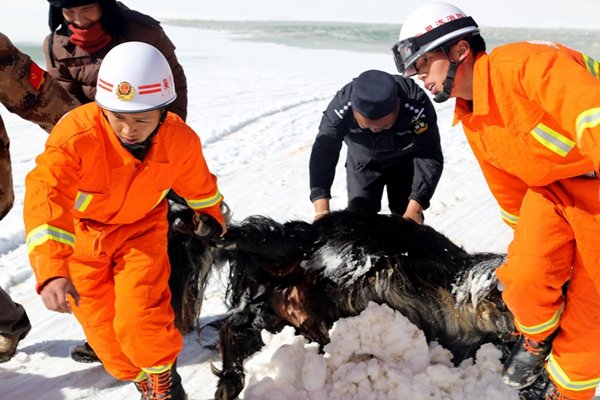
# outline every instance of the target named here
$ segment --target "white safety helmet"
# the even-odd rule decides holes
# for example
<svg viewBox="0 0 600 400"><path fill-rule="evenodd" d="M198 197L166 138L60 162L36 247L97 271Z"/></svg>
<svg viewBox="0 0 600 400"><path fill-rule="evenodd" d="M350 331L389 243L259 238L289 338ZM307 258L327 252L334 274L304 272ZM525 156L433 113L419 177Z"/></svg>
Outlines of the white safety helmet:
<svg viewBox="0 0 600 400"><path fill-rule="evenodd" d="M107 53L100 66L98 76L95 100L101 107L113 112L131 113L144 112L166 107L176 99L176 95L172 72L167 61L161 52L151 45L141 42L126 42L116 46Z"/></svg>
<svg viewBox="0 0 600 400"><path fill-rule="evenodd" d="M392 49L397 68L401 75L408 77L415 75L417 71L414 65L415 61L424 54L469 34L479 34L479 28L475 21L464 13L459 8L447 3L432 3L420 7L408 16L401 29L398 41Z"/></svg>

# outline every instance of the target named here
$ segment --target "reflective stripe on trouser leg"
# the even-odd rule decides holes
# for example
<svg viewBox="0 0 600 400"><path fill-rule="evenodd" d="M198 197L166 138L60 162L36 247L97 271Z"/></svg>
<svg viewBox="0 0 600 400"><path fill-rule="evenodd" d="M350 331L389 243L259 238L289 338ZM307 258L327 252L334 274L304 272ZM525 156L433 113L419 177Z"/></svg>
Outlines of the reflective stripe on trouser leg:
<svg viewBox="0 0 600 400"><path fill-rule="evenodd" d="M563 303L563 285L569 280L575 244L571 228L556 210L555 202L556 196L550 192L546 193L538 188L528 190L522 203L519 221L515 227L514 239L510 245L506 263L497 270L497 276L505 287L502 297L515 318L515 325L519 331L536 341L543 340L558 327Z"/></svg>
<svg viewBox="0 0 600 400"><path fill-rule="evenodd" d="M560 321L561 333L554 339L551 357L547 367L551 378L564 395L577 400L592 399L596 382L600 377L600 312L600 251L597 239L600 235L600 204L598 200L599 180L584 178L574 178L555 183L545 188L537 189L539 202L534 205L538 209L547 208L552 211L541 219L539 230L545 233L543 240L553 243L560 243L560 238L555 237L561 232L568 232L564 225L571 229L570 242L576 244L567 265L572 266L565 304ZM545 297L531 291L529 296L523 295L521 301L530 303ZM560 256L569 256L562 247L550 260L557 263ZM517 305L517 310L525 314L528 308L524 305ZM520 251L527 253L537 248L530 244L531 248L522 247ZM519 313L521 319L535 321L535 315L522 317ZM549 286L556 285L551 278L545 282ZM542 200L553 203L553 207L548 207ZM514 278L503 275L503 279ZM544 276L539 279L543 281L548 278ZM522 219L527 215L522 211ZM512 301L509 295L507 302ZM519 250L512 247L511 251Z"/></svg>
<svg viewBox="0 0 600 400"><path fill-rule="evenodd" d="M600 251L597 238L600 237L600 204L598 197L600 182L596 179L576 178L564 183L565 188L575 201L564 205L564 216L573 229L576 245L572 274L566 296L566 305L561 321L561 333L554 342L551 356L547 365L548 374L563 394L575 400L584 400L591 399L600 380Z"/></svg>

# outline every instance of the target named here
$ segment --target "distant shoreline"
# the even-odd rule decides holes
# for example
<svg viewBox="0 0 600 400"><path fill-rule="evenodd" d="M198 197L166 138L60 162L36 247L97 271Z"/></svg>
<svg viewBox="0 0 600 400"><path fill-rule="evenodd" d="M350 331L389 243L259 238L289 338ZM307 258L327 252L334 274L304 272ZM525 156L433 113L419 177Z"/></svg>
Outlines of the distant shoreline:
<svg viewBox="0 0 600 400"><path fill-rule="evenodd" d="M225 32L230 35L232 40L274 43L298 48L317 49L333 49L368 53L389 54L391 48L395 42L401 25L386 23L339 22L288 20L257 20L166 18L161 21L166 26ZM528 28L509 28L481 27L482 32L487 44L488 51L500 45L516 41L537 40L547 40L562 43L583 52L596 59L600 59L600 30L568 28L548 28L544 29ZM45 63L41 46L43 42L27 41L12 41L22 51L28 54L38 63Z"/></svg>
<svg viewBox="0 0 600 400"><path fill-rule="evenodd" d="M276 43L301 48L346 50L369 53L389 53L390 49L397 40L401 24L378 23L278 20L188 19L162 19L163 24L168 25L226 32L235 35L234 40L244 40ZM489 50L500 45L516 41L537 40L547 40L561 43L586 53L595 59L600 59L600 29L554 28L524 28L482 27L481 30Z"/></svg>

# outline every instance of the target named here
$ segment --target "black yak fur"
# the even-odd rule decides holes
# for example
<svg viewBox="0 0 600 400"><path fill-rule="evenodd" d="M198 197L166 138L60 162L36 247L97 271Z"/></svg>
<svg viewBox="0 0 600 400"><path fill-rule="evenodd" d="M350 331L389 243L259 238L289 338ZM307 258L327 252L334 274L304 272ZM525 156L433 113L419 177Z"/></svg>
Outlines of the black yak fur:
<svg viewBox="0 0 600 400"><path fill-rule="evenodd" d="M171 269L169 280L169 286L171 293L171 303L175 316L175 325L183 335L195 329L200 332L199 320L204 294L209 275L214 265L222 265L226 262L218 257L226 255L215 246L213 242L195 236L192 219L195 212L189 208L185 201L174 193L169 192L169 206L168 219L169 223L168 238L168 253ZM229 221L230 213L228 208L225 204L223 208L225 218Z"/></svg>
<svg viewBox="0 0 600 400"><path fill-rule="evenodd" d="M370 215L342 211L330 214L312 224L300 221L293 221L282 224L261 216L250 217L229 229L224 245L229 251L230 277L227 297L231 311L220 323L219 347L222 355L222 369L213 371L220 377L215 399L235 399L244 387L243 360L263 346L260 335L262 328L276 334L286 325L293 325L299 333L323 346L329 341L328 331L337 319L357 315L366 308L369 302L383 303L400 312L423 331L429 341L437 341L452 352L456 364L473 355L483 343L493 342L507 354L515 340L511 314L502 302L494 271L505 260L503 255L487 253L470 254L430 227L419 225L398 216ZM476 291L473 282L481 284Z"/></svg>

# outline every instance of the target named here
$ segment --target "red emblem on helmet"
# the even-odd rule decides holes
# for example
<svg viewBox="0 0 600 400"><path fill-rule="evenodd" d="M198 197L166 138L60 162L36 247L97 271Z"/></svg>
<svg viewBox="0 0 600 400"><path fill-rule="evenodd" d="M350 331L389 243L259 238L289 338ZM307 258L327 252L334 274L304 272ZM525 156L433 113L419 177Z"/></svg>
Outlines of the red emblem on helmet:
<svg viewBox="0 0 600 400"><path fill-rule="evenodd" d="M133 98L135 91L133 87L130 83L123 81L117 85L116 92L117 97L122 100L130 100Z"/></svg>

